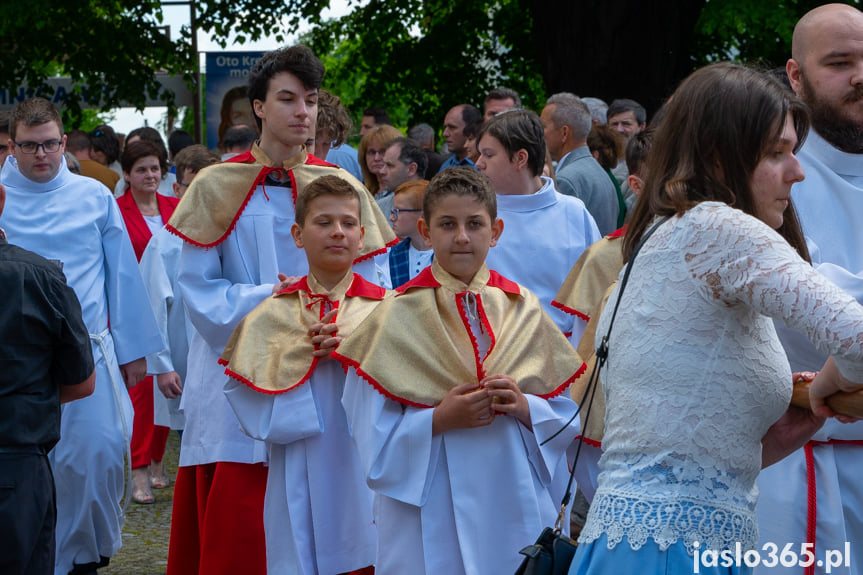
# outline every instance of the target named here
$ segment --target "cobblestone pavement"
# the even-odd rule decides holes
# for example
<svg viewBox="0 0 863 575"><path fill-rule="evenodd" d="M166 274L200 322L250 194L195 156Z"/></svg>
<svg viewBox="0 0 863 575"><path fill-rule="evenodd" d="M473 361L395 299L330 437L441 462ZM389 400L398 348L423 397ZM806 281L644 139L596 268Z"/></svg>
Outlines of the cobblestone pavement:
<svg viewBox="0 0 863 575"><path fill-rule="evenodd" d="M169 438L164 459L168 474L171 479L171 485L168 489L154 490L155 503L151 505L140 505L130 502L123 531L123 545L119 552L112 558L108 567L99 570L99 575L164 575L166 570L171 519L173 488L176 475L179 452L179 435L172 431Z"/></svg>

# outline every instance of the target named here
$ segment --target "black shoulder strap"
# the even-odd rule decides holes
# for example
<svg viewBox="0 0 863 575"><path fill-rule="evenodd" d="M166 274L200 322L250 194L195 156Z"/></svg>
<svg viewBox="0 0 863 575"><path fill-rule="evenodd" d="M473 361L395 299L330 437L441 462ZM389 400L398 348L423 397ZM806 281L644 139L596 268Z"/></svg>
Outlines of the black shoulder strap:
<svg viewBox="0 0 863 575"><path fill-rule="evenodd" d="M585 412L584 423L585 429L589 419L593 401L599 378L600 371L606 362L608 354L608 342L624 290L626 286L636 257L642 247L654 232L672 216L668 215L661 218L644 234L632 252L619 287L618 294L606 334L602 339L599 347L596 351L597 360L592 371L582 399L575 414L560 430L542 442L541 446L552 440L571 424L573 420L577 417L586 403L587 407ZM566 490L561 503L561 509L555 527L558 531L562 528L566 508L570 501L574 476L584 438L582 433L579 437L576 452Z"/></svg>

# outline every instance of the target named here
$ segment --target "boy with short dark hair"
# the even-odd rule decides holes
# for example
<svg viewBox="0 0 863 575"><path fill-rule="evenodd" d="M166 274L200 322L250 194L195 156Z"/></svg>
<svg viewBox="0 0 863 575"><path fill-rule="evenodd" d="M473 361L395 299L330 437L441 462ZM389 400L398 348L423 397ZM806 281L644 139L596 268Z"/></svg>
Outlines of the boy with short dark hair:
<svg viewBox="0 0 863 575"><path fill-rule="evenodd" d="M243 319L227 344L220 361L230 378L225 386L225 394L246 434L267 444L270 462L264 511L268 573L373 573L376 539L372 513L372 492L368 489L340 400L345 376L338 363L328 360L329 352L367 316L384 296L386 291L352 272L352 264L362 246L363 228L360 222L360 196L350 184L335 176L325 176L311 183L298 197L292 233L296 246L304 250L309 266L309 274L265 300Z"/></svg>
<svg viewBox="0 0 863 575"><path fill-rule="evenodd" d="M436 252L433 264L381 303L333 355L349 367L342 400L370 487L377 492L375 514L379 542L375 574L496 574L514 572L520 561L518 550L532 543L543 526L553 524L568 475L564 452L576 431L577 422L543 446L542 442L566 426L576 407L563 392L582 367L582 362L532 293L487 268L484 258L503 232L503 222L496 217L496 197L487 179L471 168L453 168L436 175L427 188L419 230Z"/></svg>

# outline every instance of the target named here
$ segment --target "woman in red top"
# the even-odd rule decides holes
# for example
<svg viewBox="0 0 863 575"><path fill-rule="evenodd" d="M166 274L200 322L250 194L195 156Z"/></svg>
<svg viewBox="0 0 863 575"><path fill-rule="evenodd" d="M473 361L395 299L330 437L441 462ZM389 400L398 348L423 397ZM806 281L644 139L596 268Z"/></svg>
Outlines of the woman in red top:
<svg viewBox="0 0 863 575"><path fill-rule="evenodd" d="M167 162L161 149L151 142L140 140L127 145L121 158L121 165L127 186L125 192L117 201L136 255L139 261L153 233L166 224L179 201L176 197L168 197L157 193L162 177L167 171ZM131 442L133 487L132 498L136 503L149 504L155 501L150 487L159 488L168 487L169 481L161 462L170 428L154 425L153 398L153 378L150 376L128 390L134 407L134 421Z"/></svg>

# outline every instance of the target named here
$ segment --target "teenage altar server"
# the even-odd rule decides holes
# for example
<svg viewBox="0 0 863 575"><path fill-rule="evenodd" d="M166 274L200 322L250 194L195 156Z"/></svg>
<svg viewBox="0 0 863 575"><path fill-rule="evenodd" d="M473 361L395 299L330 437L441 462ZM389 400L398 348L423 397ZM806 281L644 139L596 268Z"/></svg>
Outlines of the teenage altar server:
<svg viewBox="0 0 863 575"><path fill-rule="evenodd" d="M185 420L175 494L167 573L184 575L233 573L262 574L266 571L263 518L266 450L264 443L245 436L222 391L227 378L217 361L237 323L256 306L283 286L279 275L304 276L308 268L304 253L293 245L294 200L306 185L319 176L331 174L344 178L360 191L365 240L356 270L375 278L373 256L396 239L384 217L364 188L347 172L308 155L303 144L314 132L318 88L323 80L324 66L307 47L296 46L267 53L255 64L248 77L248 94L262 135L251 151L205 170L194 181L167 226L184 240L178 284L195 331L190 346L186 380L181 402Z"/></svg>
<svg viewBox="0 0 863 575"><path fill-rule="evenodd" d="M270 459L264 511L268 572L308 574L373 573L376 539L372 513L372 491L366 486L357 451L351 438L341 400L345 375L339 363L328 358L333 347L359 324L385 296L385 290L352 273L352 263L363 243L358 190L337 176L324 176L309 184L298 197L293 234L295 244L306 252L310 274L262 302L239 324L220 359L230 377L224 390L244 431L252 437L266 442Z"/></svg>
<svg viewBox="0 0 863 575"><path fill-rule="evenodd" d="M477 140L480 156L476 164L478 169L490 179L496 193L499 214L508 231L489 253L486 262L490 268L523 285L536 294L546 311L566 335L577 342L587 323L550 305L567 274L587 247L601 238L597 226L581 200L558 193L552 180L541 175L546 156L546 145L541 121L535 113L528 110L509 110L494 117L483 125Z"/></svg>
<svg viewBox="0 0 863 575"><path fill-rule="evenodd" d="M375 518L379 539L375 574L496 574L514 572L520 561L519 550L532 543L543 528L554 524L568 475L564 452L579 428L577 418L566 426L576 407L564 391L584 364L531 292L485 267L485 256L501 234L504 224L497 218L495 196L487 179L471 168L451 168L436 175L426 190L422 235L435 251L435 263L397 290L398 295L384 300L332 355L348 367L343 402L369 485L377 494Z"/></svg>
<svg viewBox="0 0 863 575"><path fill-rule="evenodd" d="M12 242L58 263L81 303L84 320L90 334L96 368L96 383L93 395L63 407L60 441L50 455L56 485L57 519L55 575L90 573L107 564L122 544L124 476L124 456L128 454L132 422L132 407L125 387L137 384L146 375L146 355L162 348L162 341L138 269L134 251L115 200L99 181L70 173L63 157L65 138L60 117L52 102L33 97L18 104L10 122L12 156L6 162L0 175L0 182L7 187L8 203L0 221Z"/></svg>

